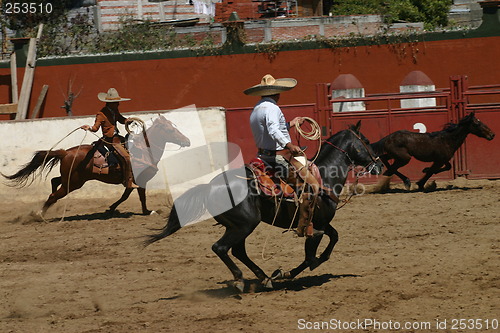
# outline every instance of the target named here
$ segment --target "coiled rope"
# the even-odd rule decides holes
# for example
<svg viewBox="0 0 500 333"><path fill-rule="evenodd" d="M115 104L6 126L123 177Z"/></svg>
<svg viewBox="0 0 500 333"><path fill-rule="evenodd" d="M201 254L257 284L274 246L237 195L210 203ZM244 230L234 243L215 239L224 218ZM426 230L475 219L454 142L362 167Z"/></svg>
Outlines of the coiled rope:
<svg viewBox="0 0 500 333"><path fill-rule="evenodd" d="M318 123L313 119L309 117L301 117L305 120L303 121L309 123L311 127L311 131L307 131L302 128L300 124L296 124L295 128L296 128L297 133L303 138L310 141L318 141L318 148L316 154L312 160L311 161L312 164L316 159L319 153L321 146L322 142L321 137L321 129Z"/></svg>

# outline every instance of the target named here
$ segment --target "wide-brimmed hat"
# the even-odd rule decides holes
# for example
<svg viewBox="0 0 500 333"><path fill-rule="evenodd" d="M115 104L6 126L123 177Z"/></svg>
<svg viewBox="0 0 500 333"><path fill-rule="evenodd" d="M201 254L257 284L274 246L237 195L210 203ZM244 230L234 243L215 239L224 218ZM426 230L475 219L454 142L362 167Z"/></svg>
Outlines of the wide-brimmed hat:
<svg viewBox="0 0 500 333"><path fill-rule="evenodd" d="M132 100L129 98L124 98L120 97L120 96L115 88L110 88L107 93L102 92L98 94L98 99L103 102L119 102Z"/></svg>
<svg viewBox="0 0 500 333"><path fill-rule="evenodd" d="M244 93L251 96L268 96L278 94L289 90L293 88L297 85L297 81L292 78L286 78L276 79L269 74L266 74L262 79L260 84L251 87L245 90Z"/></svg>

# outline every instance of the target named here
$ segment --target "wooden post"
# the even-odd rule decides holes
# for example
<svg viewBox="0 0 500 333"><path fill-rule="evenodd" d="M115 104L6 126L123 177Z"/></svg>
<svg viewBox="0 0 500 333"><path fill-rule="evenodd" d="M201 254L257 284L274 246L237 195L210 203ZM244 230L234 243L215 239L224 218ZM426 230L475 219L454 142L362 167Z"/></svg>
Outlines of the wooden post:
<svg viewBox="0 0 500 333"><path fill-rule="evenodd" d="M140 20L144 19L143 18L143 11L142 0L137 0L137 18Z"/></svg>
<svg viewBox="0 0 500 333"><path fill-rule="evenodd" d="M39 111L47 93L49 86L47 85L45 85L43 86L36 104L31 117L33 119L37 118L38 116Z"/></svg>
<svg viewBox="0 0 500 333"><path fill-rule="evenodd" d="M16 113L17 108L17 104L0 104L0 114L6 114L11 115Z"/></svg>
<svg viewBox="0 0 500 333"><path fill-rule="evenodd" d="M36 55L36 38L30 38L29 46L25 71L20 94L17 113L15 120L26 119L26 117L33 80L34 74Z"/></svg>
<svg viewBox="0 0 500 333"><path fill-rule="evenodd" d="M18 101L18 94L17 73L17 67L16 54L12 52L10 59L11 80L12 94L11 92L12 98L12 103L17 105Z"/></svg>
<svg viewBox="0 0 500 333"><path fill-rule="evenodd" d="M26 65L19 100L16 118L15 120L26 119L33 81L36 59L36 46L37 42L41 35L43 27L43 24L40 24L36 38L30 38L29 46Z"/></svg>

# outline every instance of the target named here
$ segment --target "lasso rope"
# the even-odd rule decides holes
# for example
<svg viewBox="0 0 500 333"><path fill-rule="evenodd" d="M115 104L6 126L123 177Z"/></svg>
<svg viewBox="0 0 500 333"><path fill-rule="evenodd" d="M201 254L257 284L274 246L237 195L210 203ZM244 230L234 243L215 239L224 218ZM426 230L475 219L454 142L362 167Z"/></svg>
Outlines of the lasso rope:
<svg viewBox="0 0 500 333"><path fill-rule="evenodd" d="M49 149L43 160L42 165L45 165L48 155L53 151L55 147L72 134L78 130L82 127L78 127L71 131ZM68 176L68 187L69 185L69 180L75 159L82 144L86 137L86 133L84 137L81 141L78 147L77 153L74 158L71 165L70 172ZM63 221L67 206L67 201L64 209L63 216L60 221ZM41 213L40 216L44 222L48 222L47 221ZM43 172L43 169L40 169L40 176ZM69 189L68 188L68 194L67 192L66 197L69 193Z"/></svg>
<svg viewBox="0 0 500 333"><path fill-rule="evenodd" d="M66 192L66 197L69 195L70 191L70 181L73 168L76 158L77 157L80 150L81 146L86 138L87 136L87 131L85 131L85 134L80 143L78 146L77 151L72 161L68 175L68 188L66 189L67 193ZM67 208L68 201L66 199L65 202L63 213L61 218L59 222L61 222L64 220Z"/></svg>
<svg viewBox="0 0 500 333"><path fill-rule="evenodd" d="M305 139L310 141L314 141L317 140L318 142L318 147L317 152L315 156L311 161L312 164L316 159L319 153L321 146L322 142L321 137L321 129L318 123L313 119L309 117L301 117L305 120L304 121L309 123L311 127L311 131L306 131L302 128L300 124L296 124L295 127L298 134Z"/></svg>

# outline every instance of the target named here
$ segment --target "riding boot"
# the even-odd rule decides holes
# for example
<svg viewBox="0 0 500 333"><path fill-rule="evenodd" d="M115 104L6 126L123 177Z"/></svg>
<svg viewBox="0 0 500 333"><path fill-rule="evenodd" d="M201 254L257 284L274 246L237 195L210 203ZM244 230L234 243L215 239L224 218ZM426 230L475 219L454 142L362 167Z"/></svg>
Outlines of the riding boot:
<svg viewBox="0 0 500 333"><path fill-rule="evenodd" d="M299 219L298 226L296 231L298 236L301 237L307 236L308 238L318 236L323 234L325 232L318 230L314 229L312 220L314 212L314 208L316 203L316 196L311 193L304 193L303 196L305 196L300 203L299 208Z"/></svg>
<svg viewBox="0 0 500 333"><path fill-rule="evenodd" d="M312 221L315 203L320 191L320 186L318 182L307 167L294 158L291 158L289 162L293 165L297 174L306 184L304 191L308 186L310 192L305 192L301 195L304 197L299 207L299 222L297 230L297 234L301 237L305 236L311 237L322 234L324 232L314 229Z"/></svg>
<svg viewBox="0 0 500 333"><path fill-rule="evenodd" d="M127 188L138 188L138 187L134 182L134 180L131 166L130 157L128 153L123 146L114 144L115 150L118 154L121 161L122 170L123 174L123 185Z"/></svg>
<svg viewBox="0 0 500 333"><path fill-rule="evenodd" d="M300 237L304 237L306 233L306 230L310 222L309 203L309 194L304 193L300 203L299 204L299 218L298 225L296 231L297 235Z"/></svg>
<svg viewBox="0 0 500 333"><path fill-rule="evenodd" d="M139 186L134 183L134 180L132 170L128 161L126 161L123 165L123 170L124 178L123 185L127 188L138 188Z"/></svg>

